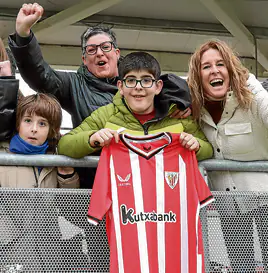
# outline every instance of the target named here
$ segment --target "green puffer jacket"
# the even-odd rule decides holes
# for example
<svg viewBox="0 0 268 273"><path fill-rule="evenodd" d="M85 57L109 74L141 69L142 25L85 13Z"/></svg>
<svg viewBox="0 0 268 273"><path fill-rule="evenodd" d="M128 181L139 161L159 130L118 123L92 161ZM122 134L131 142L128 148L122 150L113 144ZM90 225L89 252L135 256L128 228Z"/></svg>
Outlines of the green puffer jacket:
<svg viewBox="0 0 268 273"><path fill-rule="evenodd" d="M212 157L213 153L212 146L207 140L197 123L190 117L183 119L177 119L167 116L160 118L150 120L143 124L140 123L133 115L118 92L113 99L113 103L102 107L93 112L90 116L83 121L81 125L77 127L60 139L58 146L58 153L75 158L80 158L97 151L97 149L90 146L89 141L89 137L100 129L107 128L116 130L122 127L127 129L123 132L137 135L143 135L165 131L166 132L176 133L185 132L194 135L198 140L200 144L200 148L197 154L197 159L200 160L206 159ZM169 111L169 114L175 110L175 105L172 105ZM156 109L156 116L158 116L158 109Z"/></svg>

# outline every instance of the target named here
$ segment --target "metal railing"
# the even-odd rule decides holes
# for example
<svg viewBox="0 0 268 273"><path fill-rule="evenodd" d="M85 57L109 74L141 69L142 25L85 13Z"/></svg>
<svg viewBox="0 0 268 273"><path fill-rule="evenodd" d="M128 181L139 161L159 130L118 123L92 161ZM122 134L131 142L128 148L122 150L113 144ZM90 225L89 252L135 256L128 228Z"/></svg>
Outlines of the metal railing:
<svg viewBox="0 0 268 273"><path fill-rule="evenodd" d="M107 242L104 220L98 227L89 225L86 220L86 213L91 191L80 189L0 189L1 202L0 207L0 273L31 272L109 272L109 248ZM254 249L251 255L250 265L260 271L255 272L264 272L263 244L268 236L268 217L262 209L264 205L268 204L268 194L260 192L213 192L216 201L201 211L201 218L203 226L206 272L254 272L244 269L249 263L240 262L238 270L231 269L233 259L239 260L241 256L248 260L247 250L237 245L230 257L230 247L228 241L236 240L239 234L232 234L233 225L232 218L225 217L224 233L222 223L222 214L226 215L233 210L230 200L242 199L254 209L249 215L241 214L237 216L242 225L248 225L248 219L254 218L252 226L252 234L245 236L244 241L253 240ZM33 166L63 166L86 167L96 167L100 158L91 156L80 159L72 159L64 156L50 155L32 155L28 156L0 153L0 165ZM244 162L217 160L206 160L198 163L201 171L206 178L208 171L247 171L268 172L268 161ZM226 240L226 229L233 235Z"/></svg>

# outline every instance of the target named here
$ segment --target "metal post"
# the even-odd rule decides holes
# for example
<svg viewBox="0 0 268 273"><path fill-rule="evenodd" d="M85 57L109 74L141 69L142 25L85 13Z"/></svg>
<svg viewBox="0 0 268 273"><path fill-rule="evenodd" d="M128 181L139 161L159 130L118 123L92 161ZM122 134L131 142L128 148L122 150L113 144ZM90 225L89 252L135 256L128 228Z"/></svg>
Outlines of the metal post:
<svg viewBox="0 0 268 273"><path fill-rule="evenodd" d="M210 271L210 261L209 248L208 225L207 212L206 207L205 207L200 210L200 218L202 226L202 234L204 250L205 271L205 272L209 273ZM199 170L202 176L208 185L208 178L206 169L202 166L199 166Z"/></svg>

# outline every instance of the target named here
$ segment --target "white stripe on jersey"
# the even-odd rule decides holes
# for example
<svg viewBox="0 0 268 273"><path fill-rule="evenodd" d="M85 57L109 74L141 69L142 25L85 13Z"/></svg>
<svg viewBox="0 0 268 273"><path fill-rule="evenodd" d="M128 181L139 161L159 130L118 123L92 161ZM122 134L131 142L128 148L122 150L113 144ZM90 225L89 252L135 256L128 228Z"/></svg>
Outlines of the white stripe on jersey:
<svg viewBox="0 0 268 273"><path fill-rule="evenodd" d="M187 273L189 272L189 268L188 261L189 263L188 250L188 221L187 202L188 202L187 198L187 194L186 173L186 169L185 164L181 156L179 154L179 174L180 196L180 212L181 234L181 272L183 273Z"/></svg>
<svg viewBox="0 0 268 273"><path fill-rule="evenodd" d="M121 232L120 225L120 221L119 210L118 199L117 186L115 172L113 160L113 156L111 154L110 161L111 181L112 201L113 199L112 206L113 216L115 229L116 241L117 245L118 263L118 272L120 273L124 273L124 266L122 248Z"/></svg>
<svg viewBox="0 0 268 273"><path fill-rule="evenodd" d="M199 261L200 263L199 247L199 231L198 226L200 210L200 205L198 202L197 206L195 222L196 224L196 243L197 241L196 248L197 265L197 273L202 273L202 254L201 257L201 272L200 269L200 265Z"/></svg>
<svg viewBox="0 0 268 273"><path fill-rule="evenodd" d="M162 214L166 213L165 212L165 193L164 186L165 188L164 168L164 164L163 151L161 151L155 156L156 166L156 185L157 207L157 213ZM165 273L165 223L163 220L162 222L158 221L157 223L157 227L158 249L158 263L159 273Z"/></svg>
<svg viewBox="0 0 268 273"><path fill-rule="evenodd" d="M141 179L139 162L139 158L138 154L135 153L130 150L129 151L130 158L132 173L132 177L134 194L136 215L142 212L144 212L144 208L142 190ZM148 251L147 244L147 237L146 232L145 221L141 221L137 223L138 238L139 250L140 259L141 273L149 273Z"/></svg>

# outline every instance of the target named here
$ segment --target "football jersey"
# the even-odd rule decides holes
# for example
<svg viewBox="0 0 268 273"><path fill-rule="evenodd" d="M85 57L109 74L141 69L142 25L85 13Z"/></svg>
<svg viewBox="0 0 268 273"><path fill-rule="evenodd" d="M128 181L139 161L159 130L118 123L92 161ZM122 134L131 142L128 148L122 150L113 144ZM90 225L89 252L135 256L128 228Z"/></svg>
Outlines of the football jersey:
<svg viewBox="0 0 268 273"><path fill-rule="evenodd" d="M212 195L199 171L195 153L183 148L179 142L180 134L158 133L160 134L136 137L125 134L120 135L120 141L116 144L113 139L110 145L103 148L97 170L88 212L88 221L96 226L106 213L106 225L108 241L110 246L110 273L179 273L205 272L201 228L199 216L200 208L213 201Z"/></svg>

